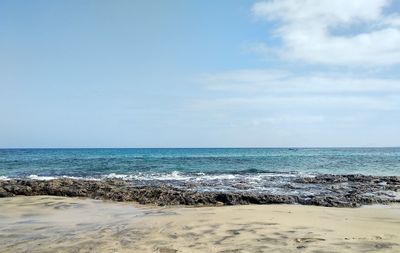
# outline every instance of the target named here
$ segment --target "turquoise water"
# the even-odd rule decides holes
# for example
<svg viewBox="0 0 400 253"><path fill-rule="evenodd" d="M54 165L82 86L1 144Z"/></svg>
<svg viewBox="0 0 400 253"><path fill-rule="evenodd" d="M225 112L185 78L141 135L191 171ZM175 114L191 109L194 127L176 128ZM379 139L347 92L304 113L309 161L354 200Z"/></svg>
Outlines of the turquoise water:
<svg viewBox="0 0 400 253"><path fill-rule="evenodd" d="M263 174L261 173L306 174L326 173L333 174L353 174L358 173L370 175L400 175L400 148L312 148L298 149L276 148L219 148L191 149L186 149L0 149L0 177L18 178L23 177L57 177L102 178L106 177L137 178L168 178L191 175L205 176L211 175Z"/></svg>
<svg viewBox="0 0 400 253"><path fill-rule="evenodd" d="M156 185L164 184L179 188L200 191L252 191L277 194L313 194L328 191L325 187L318 185L303 185L296 182L299 177L312 177L318 174L354 174L377 175L400 175L400 148L308 148L304 149L272 148L226 148L216 149L205 149L7 149L0 149L0 180L13 178L48 179L64 177L100 180L111 178L120 178L138 185Z"/></svg>

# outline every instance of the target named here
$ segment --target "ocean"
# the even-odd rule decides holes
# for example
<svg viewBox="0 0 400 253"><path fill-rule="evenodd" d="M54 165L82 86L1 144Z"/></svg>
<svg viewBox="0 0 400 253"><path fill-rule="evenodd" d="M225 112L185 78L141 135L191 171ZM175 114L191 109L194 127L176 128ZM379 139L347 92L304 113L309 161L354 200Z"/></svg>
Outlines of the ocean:
<svg viewBox="0 0 400 253"><path fill-rule="evenodd" d="M157 185L161 184L198 191L229 191L238 192L249 191L276 194L321 194L325 192L330 192L326 185L308 184L297 184L298 178L313 177L323 174L357 174L381 176L400 176L400 148L147 148L129 148L127 149L0 149L0 180L15 179L38 179L47 180L57 178L66 178L97 180L103 180L115 178L125 180L136 185Z"/></svg>

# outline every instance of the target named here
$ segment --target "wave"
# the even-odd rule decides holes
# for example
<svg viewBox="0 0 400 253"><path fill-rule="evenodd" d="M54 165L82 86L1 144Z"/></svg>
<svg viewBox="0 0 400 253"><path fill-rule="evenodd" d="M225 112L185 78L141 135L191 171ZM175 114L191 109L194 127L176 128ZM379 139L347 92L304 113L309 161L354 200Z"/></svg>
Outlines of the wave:
<svg viewBox="0 0 400 253"><path fill-rule="evenodd" d="M279 171L265 170L252 168L250 169L236 170L218 171L211 171L206 173L211 174L240 174L238 175L245 174L286 174L284 175L291 174L299 174L299 172L297 171Z"/></svg>
<svg viewBox="0 0 400 253"><path fill-rule="evenodd" d="M105 174L94 177L80 177L64 175L39 175L33 174L20 178L36 180L50 180L63 178L67 178L79 180L101 180L118 179L130 182L137 186L149 186L168 185L179 188L201 191L251 191L275 193L282 193L288 190L285 186L295 183L296 178L301 177L309 177L312 175L304 175L289 173L279 173L275 172L271 173L245 173L227 174L229 173L212 174L201 172L188 172L172 171L161 173L162 172L154 173L144 172L131 174L113 173ZM7 180L11 178L3 176L0 179ZM294 185L292 191L297 191Z"/></svg>
<svg viewBox="0 0 400 253"><path fill-rule="evenodd" d="M49 180L56 179L56 177L50 176L43 176L33 175L29 175L27 178L35 180Z"/></svg>
<svg viewBox="0 0 400 253"><path fill-rule="evenodd" d="M237 171L233 173L227 172L218 173L208 172L184 172L174 171L167 173L145 173L125 174L121 174L111 173L102 177L103 179L107 179L114 178L126 180L147 180L170 181L201 181L224 180L245 179L258 178L281 177L291 177L291 178L299 176L313 176L309 174L308 175L297 173L287 172L270 172L264 171L261 173L255 173L255 170L243 170L241 171Z"/></svg>
<svg viewBox="0 0 400 253"><path fill-rule="evenodd" d="M163 172L137 172L130 174L115 173L93 176L85 176L55 175L40 175L32 174L28 176L11 177L5 176L0 176L0 180L6 180L22 178L36 180L50 180L62 178L78 179L83 180L96 180L119 179L129 181L166 181L197 182L202 181L202 182L219 180L228 181L232 180L234 181L243 180L247 181L264 180L275 178L312 177L316 175L296 172L285 172L269 171L253 169L246 169L248 170L232 171L225 171L217 173L216 171L204 172L183 172L179 171Z"/></svg>
<svg viewBox="0 0 400 253"><path fill-rule="evenodd" d="M83 177L69 176L65 175L59 176L41 176L33 174L26 177L24 177L29 179L36 180L44 180L46 181L55 179L66 178L80 180L99 180L98 178L90 177Z"/></svg>
<svg viewBox="0 0 400 253"><path fill-rule="evenodd" d="M111 173L102 177L102 179L109 179L114 178L126 180L158 180L162 181L167 180L175 180L179 181L190 180L192 177L183 173L176 171L172 171L174 172L166 173L145 173L125 174L121 174Z"/></svg>

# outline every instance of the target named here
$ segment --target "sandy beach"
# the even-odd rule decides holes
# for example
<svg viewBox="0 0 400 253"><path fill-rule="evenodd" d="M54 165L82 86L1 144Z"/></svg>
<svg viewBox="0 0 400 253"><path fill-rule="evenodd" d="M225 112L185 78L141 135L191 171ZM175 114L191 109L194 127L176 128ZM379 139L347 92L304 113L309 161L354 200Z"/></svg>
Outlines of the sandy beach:
<svg viewBox="0 0 400 253"><path fill-rule="evenodd" d="M271 0L169 1L157 0L89 1L53 0L27 1L0 0L0 253L337 253L400 252L400 0Z"/></svg>
<svg viewBox="0 0 400 253"><path fill-rule="evenodd" d="M372 206L357 208L334 208L294 205L253 205L210 207L161 207L143 206L131 203L121 203L87 199L47 196L17 197L0 199L0 252L161 252L165 253L180 252L400 252L400 205Z"/></svg>

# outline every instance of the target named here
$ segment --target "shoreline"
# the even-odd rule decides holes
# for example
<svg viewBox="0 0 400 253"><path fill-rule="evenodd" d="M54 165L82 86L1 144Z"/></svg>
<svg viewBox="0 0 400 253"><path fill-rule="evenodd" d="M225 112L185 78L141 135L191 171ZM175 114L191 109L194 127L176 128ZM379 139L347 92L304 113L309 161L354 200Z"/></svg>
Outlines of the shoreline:
<svg viewBox="0 0 400 253"><path fill-rule="evenodd" d="M394 176L336 175L323 174L312 177L300 177L295 180L297 185L323 189L315 193L301 194L275 194L266 192L244 191L199 191L191 185L179 188L165 183L158 183L154 185L139 185L133 182L118 179L96 180L87 180L64 178L48 180L23 179L7 180L0 180L0 197L11 197L20 195L29 196L45 195L75 197L84 197L94 199L110 200L122 202L136 202L142 204L152 204L160 206L178 205L197 206L237 205L258 204L295 204L331 207L358 207L362 205L385 204L400 202L400 177ZM283 186L290 191L297 186L288 184Z"/></svg>
<svg viewBox="0 0 400 253"><path fill-rule="evenodd" d="M177 206L161 207L135 204L130 202L114 202L89 199L46 196L18 196L14 198L0 198L0 252L128 252L154 252L167 253L190 252L400 252L400 205L372 206L365 208L335 208L295 205L251 205L212 207L187 207Z"/></svg>

